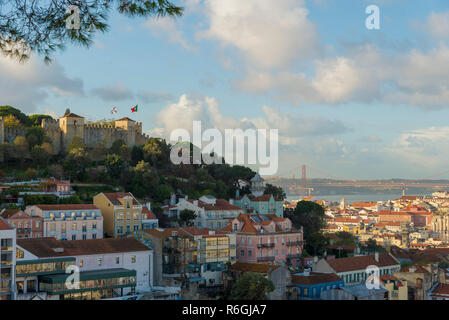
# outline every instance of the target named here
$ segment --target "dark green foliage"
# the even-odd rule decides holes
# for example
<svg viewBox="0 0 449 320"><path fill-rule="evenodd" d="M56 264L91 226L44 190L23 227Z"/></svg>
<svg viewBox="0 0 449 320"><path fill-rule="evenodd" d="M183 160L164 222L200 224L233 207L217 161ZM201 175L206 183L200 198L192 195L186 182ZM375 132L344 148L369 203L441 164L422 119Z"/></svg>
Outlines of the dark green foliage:
<svg viewBox="0 0 449 320"><path fill-rule="evenodd" d="M110 14L116 11L126 16L133 17L170 16L174 17L181 16L184 9L175 5L171 1L165 0L57 0L50 1L44 0L27 1L29 2L13 0L1 0L0 5L0 50L4 55L16 58L20 61L28 59L31 51L43 56L46 62L50 62L52 54L65 48L66 44L74 44L89 47L93 44L95 34L109 31L108 19ZM70 5L76 5L79 13L79 28L67 28L66 24L73 13L68 9Z"/></svg>
<svg viewBox="0 0 449 320"><path fill-rule="evenodd" d="M42 120L45 119L53 119L52 117L48 115L36 114L34 115L30 115L29 118L30 122L31 120L31 125L34 126L41 126Z"/></svg>
<svg viewBox="0 0 449 320"><path fill-rule="evenodd" d="M195 220L197 216L195 212L196 211L185 209L180 212L178 221L180 226L183 227L189 227L193 226L194 220Z"/></svg>
<svg viewBox="0 0 449 320"><path fill-rule="evenodd" d="M230 300L267 300L267 294L273 291L275 287L271 280L267 279L262 275L254 273L248 272L243 275L233 286L231 291Z"/></svg>
<svg viewBox="0 0 449 320"><path fill-rule="evenodd" d="M278 198L282 200L286 199L286 194L282 187L278 187L270 184L266 184L266 188L264 192L264 194L271 194L276 198Z"/></svg>
<svg viewBox="0 0 449 320"><path fill-rule="evenodd" d="M19 110L11 106L5 105L7 106L0 106L0 116L6 117L8 115L12 115L17 118L20 122L22 124L25 126L29 126L33 123L32 122L26 115ZM0 38L1 36L1 27L0 29ZM0 3L0 9L1 7L1 1ZM1 17L0 20L1 22Z"/></svg>

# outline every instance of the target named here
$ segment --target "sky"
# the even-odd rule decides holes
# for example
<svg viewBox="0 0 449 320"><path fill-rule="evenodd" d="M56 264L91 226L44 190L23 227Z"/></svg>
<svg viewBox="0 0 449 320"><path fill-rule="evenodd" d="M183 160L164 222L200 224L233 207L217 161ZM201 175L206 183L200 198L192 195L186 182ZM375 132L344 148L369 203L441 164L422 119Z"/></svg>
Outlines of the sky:
<svg viewBox="0 0 449 320"><path fill-rule="evenodd" d="M430 177L449 178L449 173L437 176L449 168L449 2L445 0L414 1L396 0L182 0L174 2L186 7L183 18L130 19L117 14L110 15L110 32L96 36L94 45L89 48L70 46L55 55L52 65L44 65L42 57L33 56L26 64L20 64L0 56L0 105L12 105L29 114L46 113L59 118L67 108L89 120L129 117L143 123L143 130L150 135L168 137L175 128L191 129L193 120L201 120L204 128L232 129L237 128L279 129L279 176L299 177L301 164L309 165L309 177L339 177L349 179L425 178ZM368 30L365 25L368 14L364 11L368 5L377 5L380 10L380 30ZM130 109L137 103L140 110L132 115ZM116 105L119 114L111 116L110 111Z"/></svg>

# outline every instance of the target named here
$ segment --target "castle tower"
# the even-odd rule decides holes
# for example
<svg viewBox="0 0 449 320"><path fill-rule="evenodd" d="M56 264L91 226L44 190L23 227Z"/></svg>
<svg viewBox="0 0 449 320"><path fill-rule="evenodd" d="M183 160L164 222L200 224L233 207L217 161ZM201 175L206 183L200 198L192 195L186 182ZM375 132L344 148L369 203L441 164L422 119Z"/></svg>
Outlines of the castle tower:
<svg viewBox="0 0 449 320"><path fill-rule="evenodd" d="M68 149L75 136L79 137L84 140L84 117L82 117L70 112L69 112L59 119L59 126L62 132L62 141L63 149L66 150Z"/></svg>
<svg viewBox="0 0 449 320"><path fill-rule="evenodd" d="M136 143L136 133L140 130L141 133L141 124L129 118L125 117L123 118L115 121L115 127L123 129L126 133L126 137L125 141L127 145L133 147Z"/></svg>

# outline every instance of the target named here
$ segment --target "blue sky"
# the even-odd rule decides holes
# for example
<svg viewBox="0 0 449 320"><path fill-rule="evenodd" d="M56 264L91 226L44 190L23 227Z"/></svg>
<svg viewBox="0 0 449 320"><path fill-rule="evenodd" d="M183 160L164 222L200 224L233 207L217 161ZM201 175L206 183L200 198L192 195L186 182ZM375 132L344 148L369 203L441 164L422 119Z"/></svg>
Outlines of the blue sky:
<svg viewBox="0 0 449 320"><path fill-rule="evenodd" d="M186 6L186 16L175 21L168 19L129 19L117 14L111 15L110 32L98 35L90 49L70 46L63 52L57 54L51 67L43 65L40 58L35 57L25 66L16 66L11 62L0 60L0 104L11 104L29 113L47 113L60 116L66 108L92 119L111 118L110 109L117 105L120 117L129 116L143 122L144 130L153 135L168 136L173 128L188 127L192 119L199 120L221 129L226 125L234 127L278 128L280 135L280 174L299 174L300 164L306 164L339 177L358 179L399 178L423 178L446 170L449 157L449 48L449 3L444 0L422 1L388 0L377 1L353 0L248 0L243 3L236 0L187 0L178 2ZM380 7L381 30L366 30L365 25L365 8L373 3ZM139 103L139 113L131 115L130 108Z"/></svg>

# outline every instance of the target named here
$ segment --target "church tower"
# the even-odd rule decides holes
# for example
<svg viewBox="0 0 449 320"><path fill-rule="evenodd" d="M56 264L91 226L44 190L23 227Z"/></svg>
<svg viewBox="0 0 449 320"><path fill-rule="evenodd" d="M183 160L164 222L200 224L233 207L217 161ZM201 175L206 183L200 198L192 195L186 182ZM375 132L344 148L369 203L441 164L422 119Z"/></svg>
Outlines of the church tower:
<svg viewBox="0 0 449 320"><path fill-rule="evenodd" d="M250 190L253 195L257 197L263 195L265 190L265 180L258 174L260 173L256 173L256 174L250 181L251 185L250 186Z"/></svg>

